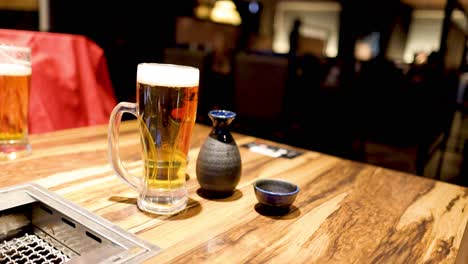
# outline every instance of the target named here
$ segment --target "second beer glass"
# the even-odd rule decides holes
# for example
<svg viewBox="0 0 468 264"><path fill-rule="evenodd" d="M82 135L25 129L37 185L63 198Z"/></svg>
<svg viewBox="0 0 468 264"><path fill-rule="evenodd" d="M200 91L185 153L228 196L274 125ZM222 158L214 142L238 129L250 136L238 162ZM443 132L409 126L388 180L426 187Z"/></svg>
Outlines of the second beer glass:
<svg viewBox="0 0 468 264"><path fill-rule="evenodd" d="M31 55L31 51L29 47L22 47L7 45L0 45L0 160L13 160L20 156L26 155L31 152L31 146L28 139L28 111L32 69L30 59Z"/></svg>
<svg viewBox="0 0 468 264"><path fill-rule="evenodd" d="M188 198L185 183L187 160L192 132L195 122L198 97L199 70L191 67L175 65L148 63L138 64L137 75L137 103L120 102L113 110L109 123L109 154L112 165L117 174L128 183L139 191L138 207L145 211L161 214L172 214L183 210L186 206ZM144 178L129 175L121 163L118 151L118 129L120 124L121 116L124 112L132 113L138 118L142 149L142 156L144 164Z"/></svg>

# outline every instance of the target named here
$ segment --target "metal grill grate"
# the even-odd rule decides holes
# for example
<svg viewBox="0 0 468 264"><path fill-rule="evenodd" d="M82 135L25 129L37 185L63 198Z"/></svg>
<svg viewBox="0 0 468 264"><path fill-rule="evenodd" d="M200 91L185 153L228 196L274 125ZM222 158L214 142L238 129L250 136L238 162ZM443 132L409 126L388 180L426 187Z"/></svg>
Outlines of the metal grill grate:
<svg viewBox="0 0 468 264"><path fill-rule="evenodd" d="M55 248L39 237L33 234L33 235L26 234L20 237L14 238L8 241L4 241L0 246L0 264L6 263L11 264L15 263L26 264L32 263L37 264L49 263L54 264L64 263L70 259L59 250Z"/></svg>

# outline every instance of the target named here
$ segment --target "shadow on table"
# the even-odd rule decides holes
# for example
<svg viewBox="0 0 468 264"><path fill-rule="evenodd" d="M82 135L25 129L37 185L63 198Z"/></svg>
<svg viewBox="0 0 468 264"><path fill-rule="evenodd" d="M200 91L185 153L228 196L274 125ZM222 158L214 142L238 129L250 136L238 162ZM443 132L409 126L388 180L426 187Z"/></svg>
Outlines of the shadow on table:
<svg viewBox="0 0 468 264"><path fill-rule="evenodd" d="M197 191L197 194L201 197L208 200L219 202L229 202L234 201L240 199L243 195L243 194L240 190L236 189L235 189L233 193L221 193L211 192L204 190L200 187Z"/></svg>
<svg viewBox="0 0 468 264"><path fill-rule="evenodd" d="M186 209L185 209L179 213L171 216L168 216L167 220L180 220L187 219L193 217L197 215L202 211L202 207L200 203L190 198L189 197L188 202Z"/></svg>
<svg viewBox="0 0 468 264"><path fill-rule="evenodd" d="M288 208L279 208L261 204L262 203L257 203L254 207L255 211L261 215L274 219L280 220L284 220L293 219L298 217L302 214L299 208L295 206L292 206Z"/></svg>
<svg viewBox="0 0 468 264"><path fill-rule="evenodd" d="M157 218L163 220L180 220L187 219L193 217L197 215L201 212L202 208L201 203L190 198L188 200L187 207L182 211L176 214L172 215L162 215L154 214L139 210L140 212L151 218ZM108 199L110 201L118 203L132 204L136 206L137 204L137 198L132 197L112 196Z"/></svg>
<svg viewBox="0 0 468 264"><path fill-rule="evenodd" d="M113 196L112 196L107 200L118 203L135 204L136 206L137 202L137 198L133 197L114 196Z"/></svg>

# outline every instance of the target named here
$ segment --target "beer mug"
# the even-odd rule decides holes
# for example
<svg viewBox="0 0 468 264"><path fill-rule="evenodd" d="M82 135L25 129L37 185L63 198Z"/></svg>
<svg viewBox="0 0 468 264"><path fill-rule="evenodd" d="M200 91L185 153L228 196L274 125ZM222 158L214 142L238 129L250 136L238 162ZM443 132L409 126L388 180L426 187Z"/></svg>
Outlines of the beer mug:
<svg viewBox="0 0 468 264"><path fill-rule="evenodd" d="M151 213L164 214L172 214L183 210L186 206L188 198L185 185L187 161L193 127L195 123L198 98L199 70L191 67L167 64L141 63L137 69L137 103L120 102L113 110L109 122L108 138L110 163L118 176L139 192L137 204L140 209ZM118 143L120 122L123 113L131 113L137 117L142 148L142 157L144 165L144 177L131 176L122 165L119 155Z"/></svg>
<svg viewBox="0 0 468 264"><path fill-rule="evenodd" d="M32 71L30 57L31 51L29 47L22 47L6 45L0 45L0 160L11 160L31 152L31 146L28 139L28 111L31 75Z"/></svg>

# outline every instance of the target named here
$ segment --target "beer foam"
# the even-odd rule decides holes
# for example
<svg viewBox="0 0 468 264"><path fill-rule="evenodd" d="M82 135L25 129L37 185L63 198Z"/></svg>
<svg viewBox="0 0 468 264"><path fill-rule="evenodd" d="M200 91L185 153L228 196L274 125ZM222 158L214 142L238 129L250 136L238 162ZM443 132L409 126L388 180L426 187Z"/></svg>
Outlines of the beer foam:
<svg viewBox="0 0 468 264"><path fill-rule="evenodd" d="M138 65L137 72L137 82L145 84L155 86L180 87L191 87L199 85L199 69L187 66L183 66L167 64L146 63L142 63Z"/></svg>
<svg viewBox="0 0 468 264"><path fill-rule="evenodd" d="M7 63L0 63L0 75L15 76L20 76L31 75L32 69L31 71L31 67L26 66L22 65Z"/></svg>

